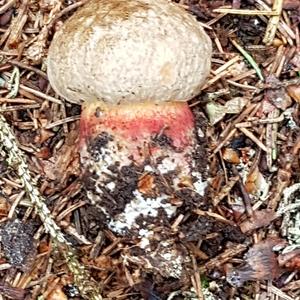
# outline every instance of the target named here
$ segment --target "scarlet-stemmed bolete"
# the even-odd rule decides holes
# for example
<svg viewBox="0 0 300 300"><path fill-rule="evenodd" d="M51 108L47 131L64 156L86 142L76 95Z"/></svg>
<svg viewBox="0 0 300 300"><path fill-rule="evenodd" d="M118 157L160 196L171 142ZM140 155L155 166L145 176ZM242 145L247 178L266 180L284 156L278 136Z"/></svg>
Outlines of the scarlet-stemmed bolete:
<svg viewBox="0 0 300 300"><path fill-rule="evenodd" d="M128 255L127 260L140 265L145 269L156 271L165 276L180 277L187 257L186 252L175 243L174 221L180 219L178 211L186 205L180 194L184 191L191 197L199 199L204 196L207 184L205 171L201 173L197 166L200 160L206 162L207 157L199 155L193 115L186 101L198 95L210 71L212 46L211 41L195 18L176 4L163 0L91 0L68 19L54 37L49 50L48 63L48 76L54 90L61 96L72 103L83 103L80 130L80 153L83 177L88 197L92 203L101 209L106 219L106 226L116 234L130 237L140 248L139 255Z"/></svg>

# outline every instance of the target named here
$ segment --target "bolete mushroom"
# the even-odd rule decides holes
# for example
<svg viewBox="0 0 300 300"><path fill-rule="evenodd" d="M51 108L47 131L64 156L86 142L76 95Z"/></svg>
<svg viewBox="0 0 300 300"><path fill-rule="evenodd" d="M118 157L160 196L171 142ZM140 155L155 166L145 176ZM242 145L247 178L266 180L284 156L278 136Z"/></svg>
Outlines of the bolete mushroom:
<svg viewBox="0 0 300 300"><path fill-rule="evenodd" d="M48 76L54 90L61 96L74 103L83 103L80 130L80 154L86 191L90 201L100 209L105 217L106 226L117 234L129 237L139 245L144 255L127 256L128 260L166 276L180 277L186 257L183 249L175 245L175 235L170 224L178 218L178 211L184 211L185 202L180 193L186 190L186 195L198 201L204 196L207 184L206 177L206 168L200 172L198 167L199 159L206 163L207 157L199 157L199 145L196 138L194 119L187 101L199 93L210 71L212 46L209 38L195 18L176 4L163 0L91 0L70 17L55 35L51 44L48 57Z"/></svg>

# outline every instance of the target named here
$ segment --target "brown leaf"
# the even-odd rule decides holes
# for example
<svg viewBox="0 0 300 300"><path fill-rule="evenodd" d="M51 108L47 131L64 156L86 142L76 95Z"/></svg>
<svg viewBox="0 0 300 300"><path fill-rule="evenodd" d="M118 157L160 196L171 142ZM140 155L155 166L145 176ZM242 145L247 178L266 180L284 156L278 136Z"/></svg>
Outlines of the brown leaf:
<svg viewBox="0 0 300 300"><path fill-rule="evenodd" d="M95 259L94 260L95 266L100 267L98 268L110 270L113 268L113 262L111 257L109 256L102 255L100 256Z"/></svg>
<svg viewBox="0 0 300 300"><path fill-rule="evenodd" d="M285 267L291 270L300 270L300 249L296 249L287 253L281 254L279 255L278 260L280 265Z"/></svg>
<svg viewBox="0 0 300 300"><path fill-rule="evenodd" d="M300 101L300 85L291 85L287 87L287 91L290 97L294 100L299 103Z"/></svg>
<svg viewBox="0 0 300 300"><path fill-rule="evenodd" d="M6 216L8 214L9 206L8 200L0 194L0 216Z"/></svg>
<svg viewBox="0 0 300 300"><path fill-rule="evenodd" d="M42 147L39 151L35 153L35 156L42 159L47 159L51 157L51 152L49 148L50 147Z"/></svg>
<svg viewBox="0 0 300 300"><path fill-rule="evenodd" d="M13 287L9 285L6 283L0 283L0 295L7 297L8 299L21 300L25 299L25 290L20 288Z"/></svg>
<svg viewBox="0 0 300 300"><path fill-rule="evenodd" d="M251 194L255 194L259 196L260 197L266 197L266 196L268 193L269 189L269 185L267 181L265 179L261 172L260 172L258 167L256 167L248 176L245 183L245 187L247 192Z"/></svg>
<svg viewBox="0 0 300 300"><path fill-rule="evenodd" d="M150 174L145 174L147 175L143 175L139 180L138 184L138 188L139 192L143 193L144 194L150 194L152 192L155 185L154 182L154 177Z"/></svg>
<svg viewBox="0 0 300 300"><path fill-rule="evenodd" d="M271 280L278 277L283 271L279 265L277 257L273 251L273 247L283 242L282 240L273 238L269 238L259 242L249 249L244 258L245 260L245 264L241 266L234 268L229 268L227 271L226 278L229 283L235 286L242 286L244 282L248 281L265 280Z"/></svg>
<svg viewBox="0 0 300 300"><path fill-rule="evenodd" d="M235 164L239 164L240 162L240 158L238 154L234 149L230 148L224 148L222 152L222 156L225 161Z"/></svg>
<svg viewBox="0 0 300 300"><path fill-rule="evenodd" d="M77 141L78 137L78 132L75 128L75 130L71 131L67 137L62 147L56 152L54 154L50 159L41 161L45 175L51 180L56 180L60 186L64 186L68 179L72 175L77 175L80 173L79 166L79 158Z"/></svg>
<svg viewBox="0 0 300 300"><path fill-rule="evenodd" d="M245 184L246 191L251 194L254 194L255 190L256 192L256 187L255 183L257 179L258 173L258 168L255 168L252 172L248 174Z"/></svg>
<svg viewBox="0 0 300 300"><path fill-rule="evenodd" d="M268 209L262 209L264 210L256 211L254 212L252 217L248 219L247 219L240 224L240 228L243 233L244 233L263 227L269 225L272 221L276 219L277 217L276 213L272 210Z"/></svg>
<svg viewBox="0 0 300 300"><path fill-rule="evenodd" d="M37 142L42 143L46 141L46 140L55 135L52 131L44 129L43 127L40 131L39 141Z"/></svg>
<svg viewBox="0 0 300 300"><path fill-rule="evenodd" d="M268 101L273 104L276 108L283 110L284 110L290 106L291 106L292 102L290 97L286 92L286 90L282 87L280 85L281 82L273 75L271 75L266 78L266 83L270 85L272 87L265 90L265 95L264 99Z"/></svg>
<svg viewBox="0 0 300 300"><path fill-rule="evenodd" d="M51 250L51 246L50 245L47 241L44 240L40 242L38 248L38 252L39 254L43 253L47 253L48 252Z"/></svg>
<svg viewBox="0 0 300 300"><path fill-rule="evenodd" d="M62 290L61 286L56 286L55 288L50 294L47 298L47 300L68 300L68 298Z"/></svg>

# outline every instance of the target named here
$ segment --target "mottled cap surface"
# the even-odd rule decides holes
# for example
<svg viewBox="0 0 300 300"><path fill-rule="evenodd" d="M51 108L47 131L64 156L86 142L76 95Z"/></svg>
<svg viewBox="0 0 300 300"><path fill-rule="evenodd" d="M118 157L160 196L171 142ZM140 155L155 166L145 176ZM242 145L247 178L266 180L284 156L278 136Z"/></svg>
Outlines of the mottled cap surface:
<svg viewBox="0 0 300 300"><path fill-rule="evenodd" d="M91 0L70 17L55 35L50 47L48 58L48 74L50 82L55 91L61 96L72 102L78 103L98 99L109 103L155 101L186 101L199 93L209 73L211 61L211 41L195 18L177 5L164 0Z"/></svg>

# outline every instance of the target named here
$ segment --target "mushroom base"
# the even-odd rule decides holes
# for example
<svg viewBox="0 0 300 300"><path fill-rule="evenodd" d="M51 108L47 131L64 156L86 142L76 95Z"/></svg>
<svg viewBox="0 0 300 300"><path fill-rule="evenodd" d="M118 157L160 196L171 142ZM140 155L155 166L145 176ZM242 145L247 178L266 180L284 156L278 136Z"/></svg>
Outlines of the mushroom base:
<svg viewBox="0 0 300 300"><path fill-rule="evenodd" d="M207 184L207 159L203 146L198 143L195 134L194 121L192 113L187 104L178 102L157 104L146 103L138 104L128 104L112 106L97 102L87 104L83 109L81 120L80 153L83 170L83 178L88 197L91 203L101 208L106 220L106 226L116 234L128 237L134 246L124 250L124 257L130 262L144 270L158 273L162 276L180 278L186 275L187 266L189 261L188 251L180 241L180 222L185 212L198 205L204 200Z"/></svg>

